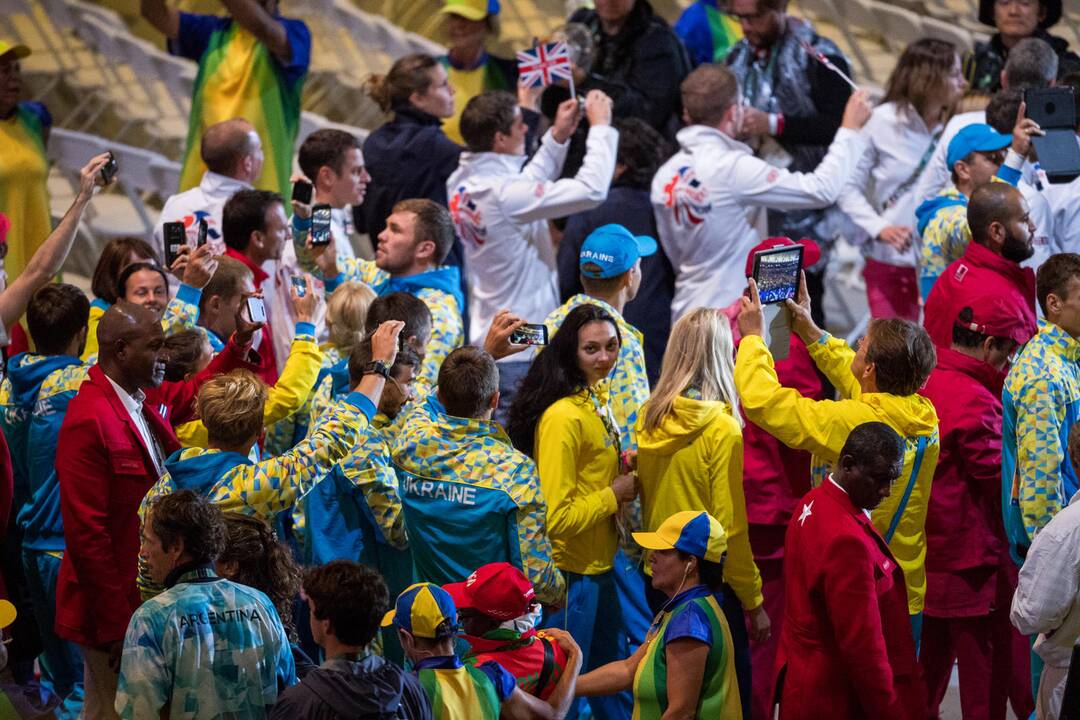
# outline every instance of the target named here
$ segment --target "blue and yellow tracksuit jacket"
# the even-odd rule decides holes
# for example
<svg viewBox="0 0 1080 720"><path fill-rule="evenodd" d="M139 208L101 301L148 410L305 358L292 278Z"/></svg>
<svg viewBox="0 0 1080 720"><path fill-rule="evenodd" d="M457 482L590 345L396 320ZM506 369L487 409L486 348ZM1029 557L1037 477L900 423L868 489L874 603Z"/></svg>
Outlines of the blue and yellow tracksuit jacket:
<svg viewBox="0 0 1080 720"><path fill-rule="evenodd" d="M396 469L414 563L421 579L441 584L462 581L477 568L490 562L507 561L522 569L542 602L553 603L563 597L564 579L555 566L545 524L546 509L535 464L526 455L514 449L502 428L493 421L449 416L433 394L411 410L391 446L393 464Z"/></svg>
<svg viewBox="0 0 1080 720"><path fill-rule="evenodd" d="M1078 489L1078 480L1067 454L1069 430L1080 418L1080 343L1053 323L1041 320L1038 333L1028 342L1007 376L1003 392L1002 485L1006 533L1014 559L1020 564L1034 536L1066 505Z"/></svg>
<svg viewBox="0 0 1080 720"><path fill-rule="evenodd" d="M86 378L87 368L78 358L71 356L44 356L21 354L9 360L9 374L0 387L3 407L2 424L10 448L15 479L15 502L13 506L17 521L24 534L23 547L44 552L61 553L65 548L55 461L57 438L68 404Z"/></svg>

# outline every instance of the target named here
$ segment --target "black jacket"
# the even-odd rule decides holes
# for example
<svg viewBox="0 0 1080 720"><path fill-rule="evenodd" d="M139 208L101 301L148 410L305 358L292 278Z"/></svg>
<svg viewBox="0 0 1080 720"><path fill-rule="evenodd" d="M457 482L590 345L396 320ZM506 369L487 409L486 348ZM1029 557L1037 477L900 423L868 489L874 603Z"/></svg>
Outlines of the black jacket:
<svg viewBox="0 0 1080 720"><path fill-rule="evenodd" d="M414 107L397 108L393 119L373 131L364 142L363 151L365 165L372 179L363 202L364 228L373 239L384 229L386 220L394 204L401 200L411 198L426 198L445 206L447 202L446 181L458 165L460 155L465 149L449 139L441 129L441 120Z"/></svg>
<svg viewBox="0 0 1080 720"><path fill-rule="evenodd" d="M631 14L622 30L616 36L607 36L602 30L595 10L581 9L572 15L569 21L585 24L592 32L596 51L590 74L580 90L600 89L614 99L614 117L640 117L671 139L679 125L681 112L680 83L690 73L691 66L688 54L681 41L663 19L655 15L647 0L636 0Z"/></svg>
<svg viewBox="0 0 1080 720"><path fill-rule="evenodd" d="M1008 58L1008 51L1002 43L1001 34L993 34L989 42L977 42L975 48L965 59L964 70L971 89L990 94L995 93L1001 89L1000 76ZM1072 72L1080 71L1080 56L1069 50L1068 41L1038 28L1032 37L1043 40L1051 46L1059 57L1058 80Z"/></svg>
<svg viewBox="0 0 1080 720"><path fill-rule="evenodd" d="M417 679L395 665L376 656L369 656L359 661L334 660L308 673L299 683L281 692L268 720L433 720L430 704Z"/></svg>
<svg viewBox="0 0 1080 720"><path fill-rule="evenodd" d="M579 269L579 254L585 238L596 228L612 223L622 225L635 235L644 235L657 238L657 230L648 190L616 185L610 189L606 202L595 209L568 217L557 257L560 297L564 302L571 296L582 291ZM654 255L642 259L642 281L636 298L625 306L623 314L625 320L643 333L645 357L650 386L658 381L662 359L671 329L671 315L670 310L674 289L674 269L660 246Z"/></svg>

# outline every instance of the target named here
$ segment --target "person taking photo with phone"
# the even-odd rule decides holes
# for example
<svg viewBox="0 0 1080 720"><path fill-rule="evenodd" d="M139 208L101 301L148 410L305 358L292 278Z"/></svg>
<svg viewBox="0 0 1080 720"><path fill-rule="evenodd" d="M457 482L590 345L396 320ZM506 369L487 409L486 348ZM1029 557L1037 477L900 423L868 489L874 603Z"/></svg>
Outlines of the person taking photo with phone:
<svg viewBox="0 0 1080 720"><path fill-rule="evenodd" d="M931 401L917 394L937 362L933 341L922 327L902 318L874 318L856 350L819 328L811 317L811 301L801 272L797 300L785 300L785 306L792 316L791 327L805 344L816 366L839 391L840 400L814 400L803 396L798 390L780 385L769 349L764 340L765 320L755 281L749 279L749 297L743 297L738 322L741 338L735 364L735 385L747 418L789 447L811 451L812 484L821 485L828 467L836 462L849 432L860 423L880 421L898 429L905 442L903 472L888 496L873 512L872 519L904 571L913 633L918 644L926 588L924 527L931 484L939 452L938 417Z"/></svg>

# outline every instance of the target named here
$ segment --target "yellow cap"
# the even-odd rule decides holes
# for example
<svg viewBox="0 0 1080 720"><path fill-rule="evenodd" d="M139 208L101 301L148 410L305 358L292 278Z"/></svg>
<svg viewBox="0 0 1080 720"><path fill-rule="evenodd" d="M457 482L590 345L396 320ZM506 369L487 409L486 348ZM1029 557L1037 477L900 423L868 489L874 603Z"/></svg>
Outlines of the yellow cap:
<svg viewBox="0 0 1080 720"><path fill-rule="evenodd" d="M31 53L31 51L26 45L14 44L6 40L0 39L0 58L10 53L14 53L16 58L21 59L28 57Z"/></svg>
<svg viewBox="0 0 1080 720"><path fill-rule="evenodd" d="M498 0L445 0L444 6L440 11L441 13L458 15L469 20L478 21L485 19L489 15L497 15L501 9Z"/></svg>

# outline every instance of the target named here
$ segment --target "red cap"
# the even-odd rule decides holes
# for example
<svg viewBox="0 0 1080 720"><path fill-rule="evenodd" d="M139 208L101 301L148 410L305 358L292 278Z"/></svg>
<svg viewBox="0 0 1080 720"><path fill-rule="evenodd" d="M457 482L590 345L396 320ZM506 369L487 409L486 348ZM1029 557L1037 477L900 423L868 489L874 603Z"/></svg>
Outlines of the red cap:
<svg viewBox="0 0 1080 720"><path fill-rule="evenodd" d="M465 582L444 585L443 589L449 593L458 609L473 609L487 616L503 621L517 618L527 613L535 599L535 592L531 584L521 570L506 562L485 564L470 575Z"/></svg>
<svg viewBox="0 0 1080 720"><path fill-rule="evenodd" d="M816 264L821 259L821 252L817 243L810 238L802 238L797 243L786 237L771 237L763 241L751 249L747 256L745 276L749 278L753 273L754 257L756 253L778 247L800 245L804 246L803 257L803 267L808 268Z"/></svg>
<svg viewBox="0 0 1080 720"><path fill-rule="evenodd" d="M1031 329L1027 324L1023 315L999 294L982 293L962 300L962 307L969 307L972 312L972 319L969 323L956 318L956 324L986 336L1008 338L1020 344L1026 343L1031 338Z"/></svg>
<svg viewBox="0 0 1080 720"><path fill-rule="evenodd" d="M11 226L11 221L4 213L0 212L0 243L6 243L7 236Z"/></svg>

